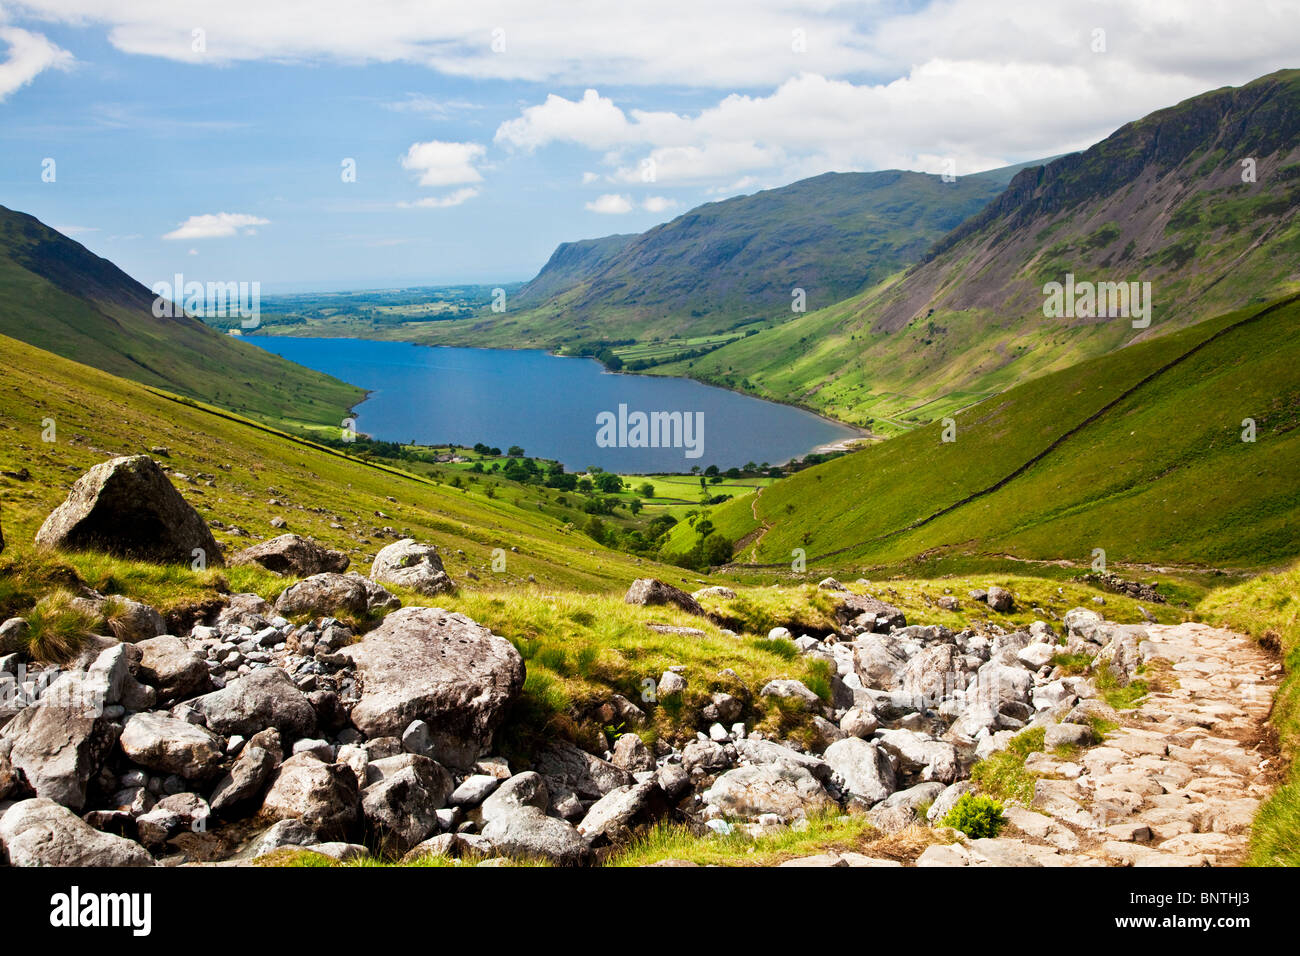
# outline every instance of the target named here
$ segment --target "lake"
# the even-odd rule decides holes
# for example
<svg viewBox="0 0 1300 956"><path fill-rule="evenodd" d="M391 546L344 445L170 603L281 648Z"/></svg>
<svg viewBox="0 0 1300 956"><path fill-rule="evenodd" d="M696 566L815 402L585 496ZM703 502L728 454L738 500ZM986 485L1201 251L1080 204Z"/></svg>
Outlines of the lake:
<svg viewBox="0 0 1300 956"><path fill-rule="evenodd" d="M558 460L572 471L594 466L624 473L689 472L693 466L739 467L749 462L777 464L803 455L821 445L853 436L854 431L805 411L682 379L611 373L593 359L554 356L543 351L429 347L397 342L350 339L249 336L244 339L297 363L369 390L370 396L356 408L357 430L381 440L427 444L486 444L504 449L517 444L532 456Z"/></svg>

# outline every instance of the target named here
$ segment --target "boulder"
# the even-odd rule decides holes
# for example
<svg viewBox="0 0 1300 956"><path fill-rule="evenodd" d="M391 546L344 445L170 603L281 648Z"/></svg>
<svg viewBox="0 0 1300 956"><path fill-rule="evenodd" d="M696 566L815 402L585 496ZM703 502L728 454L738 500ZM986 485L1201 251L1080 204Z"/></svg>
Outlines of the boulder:
<svg viewBox="0 0 1300 956"><path fill-rule="evenodd" d="M615 789L632 783L633 779L630 774L611 763L562 741L554 741L542 748L534 760L534 769L541 774L553 795L558 791L571 790L583 799L596 800Z"/></svg>
<svg viewBox="0 0 1300 956"><path fill-rule="evenodd" d="M927 812L927 820L933 824L939 824L953 808L964 794L974 792L975 786L969 779L951 783L934 801Z"/></svg>
<svg viewBox="0 0 1300 956"><path fill-rule="evenodd" d="M815 693L800 681L792 679L775 679L764 685L760 692L760 696L781 698L799 704L802 708L816 711L822 707L822 701Z"/></svg>
<svg viewBox="0 0 1300 956"><path fill-rule="evenodd" d="M754 820L766 814L773 814L786 822L826 810L833 806L833 802L817 780L808 770L790 763L773 763L764 765L735 768L720 776L702 796L703 802L728 817Z"/></svg>
<svg viewBox="0 0 1300 956"><path fill-rule="evenodd" d="M823 758L797 751L773 741L753 738L746 738L736 741L734 745L739 755L751 765L773 765L794 766L806 771L819 781L825 782L831 778L833 771Z"/></svg>
<svg viewBox="0 0 1300 956"><path fill-rule="evenodd" d="M578 832L590 843L609 842L624 842L630 837L632 828L641 817L648 815L653 798L659 790L653 779L641 783L620 787L603 796L591 806L577 827Z"/></svg>
<svg viewBox="0 0 1300 956"><path fill-rule="evenodd" d="M908 664L907 656L885 635L869 635L853 641L853 671L864 688L885 691L893 690L897 687Z"/></svg>
<svg viewBox="0 0 1300 956"><path fill-rule="evenodd" d="M95 466L78 479L65 501L48 516L36 534L36 543L62 550L93 550L156 563L190 563L196 559L195 550L201 551L206 567L222 564L221 550L204 520L172 485L159 465L146 455L116 458Z"/></svg>
<svg viewBox="0 0 1300 956"><path fill-rule="evenodd" d="M624 599L625 603L646 606L672 605L694 615L704 616L706 612L690 594L657 579L644 578L635 580L628 590Z"/></svg>
<svg viewBox="0 0 1300 956"><path fill-rule="evenodd" d="M623 734L616 740L612 753L612 763L617 767L629 773L655 770L655 760L642 740L637 734Z"/></svg>
<svg viewBox="0 0 1300 956"><path fill-rule="evenodd" d="M1011 592L999 586L991 586L987 591L986 601L990 608L1001 613L1007 613L1013 610L1015 606L1014 596Z"/></svg>
<svg viewBox="0 0 1300 956"><path fill-rule="evenodd" d="M854 622L865 615L871 618L872 629L879 631L887 631L892 628L906 626L906 619L904 613L896 607L872 597L849 593L843 595L838 604L835 613L837 622L841 627Z"/></svg>
<svg viewBox="0 0 1300 956"><path fill-rule="evenodd" d="M163 850L168 840L184 832L206 832L211 812L209 805L199 795L189 792L166 795L151 809L136 819L136 828L141 842L156 852Z"/></svg>
<svg viewBox="0 0 1300 956"><path fill-rule="evenodd" d="M424 756L410 753L370 762L367 768L368 785L362 793L362 811L367 825L386 846L403 853L426 839L439 829L437 810L444 808L455 786L451 776L440 764Z"/></svg>
<svg viewBox="0 0 1300 956"><path fill-rule="evenodd" d="M400 606L400 601L380 585L354 572L344 573L326 572L307 577L286 588L277 599L274 606L276 612L284 616L295 615L326 616L343 613L359 616L392 610Z"/></svg>
<svg viewBox="0 0 1300 956"><path fill-rule="evenodd" d="M264 816L275 820L299 819L321 838L344 839L354 829L360 814L360 789L353 770L345 764L327 764L312 754L300 753L287 758L276 772L263 802L261 811Z"/></svg>
<svg viewBox="0 0 1300 956"><path fill-rule="evenodd" d="M212 685L204 656L183 639L168 634L136 643L140 656L135 674L141 682L156 688L158 705L165 706L204 692Z"/></svg>
<svg viewBox="0 0 1300 956"><path fill-rule="evenodd" d="M501 778L488 774L473 774L464 778L451 794L447 801L450 806L469 808L477 806L494 793L502 782Z"/></svg>
<svg viewBox="0 0 1300 956"><path fill-rule="evenodd" d="M855 737L850 737L832 744L823 755L825 761L843 783L844 789L853 796L867 804L874 804L884 800L894 792L896 784L893 768L885 754L873 744Z"/></svg>
<svg viewBox="0 0 1300 956"><path fill-rule="evenodd" d="M259 734L245 744L230 770L218 783L211 796L210 804L213 812L222 813L258 798L281 758L278 752L263 746L263 735Z"/></svg>
<svg viewBox="0 0 1300 956"><path fill-rule="evenodd" d="M95 830L67 809L48 799L38 797L12 804L0 819L0 849L11 867L43 867L129 867L152 866L156 863L145 849L131 840Z"/></svg>
<svg viewBox="0 0 1300 956"><path fill-rule="evenodd" d="M376 582L406 587L428 595L433 595L455 591L455 585L445 571L442 563L434 547L421 544L410 538L405 538L381 549L373 561L370 576Z"/></svg>
<svg viewBox="0 0 1300 956"><path fill-rule="evenodd" d="M494 792L483 801L480 807L480 817L485 823L497 818L506 816L525 806L545 810L549 803L549 795L546 784L541 775L533 771L527 771L514 775L502 782Z"/></svg>
<svg viewBox="0 0 1300 956"><path fill-rule="evenodd" d="M493 819L484 826L481 835L491 846L494 852L505 856L529 859L544 859L562 865L572 865L584 861L588 855L587 844L575 827L563 820L546 816L543 811L533 806L523 806L510 813Z"/></svg>
<svg viewBox="0 0 1300 956"><path fill-rule="evenodd" d="M954 696L959 684L959 677L964 677L962 652L953 644L941 643L927 645L907 662L902 673L901 688L905 693L912 696L925 707L935 707Z"/></svg>
<svg viewBox="0 0 1300 956"><path fill-rule="evenodd" d="M134 643L156 637L165 633L166 627L163 617L156 609L150 606L119 595L110 595L105 601L102 610L106 615L108 625L114 637L123 642Z"/></svg>
<svg viewBox="0 0 1300 956"><path fill-rule="evenodd" d="M400 735L414 720L424 720L431 729L431 755L441 763L466 770L491 746L493 735L522 689L525 673L523 660L512 644L463 615L436 608L408 608L393 612L362 641L340 651L356 664L361 694L351 713L352 723L369 737Z"/></svg>
<svg viewBox="0 0 1300 956"><path fill-rule="evenodd" d="M13 768L21 772L35 794L77 811L85 807L87 784L100 769L116 743L120 727L84 708L41 703L21 710L3 729L3 736L11 742L9 761Z"/></svg>
<svg viewBox="0 0 1300 956"><path fill-rule="evenodd" d="M288 741L308 736L316 729L316 714L313 706L284 671L277 667L266 667L233 681L224 688L194 699L189 705L203 716L209 728L219 734L250 736L273 726Z"/></svg>
<svg viewBox="0 0 1300 956"><path fill-rule="evenodd" d="M175 774L187 780L209 780L221 774L223 753L220 742L214 734L200 726L155 712L133 714L127 721L118 742L122 750L133 763L161 774Z"/></svg>
<svg viewBox="0 0 1300 956"><path fill-rule="evenodd" d="M931 739L922 734L904 729L885 730L879 737L879 747L898 759L900 772L927 782L933 781L949 785L955 780L959 770L957 755L952 743Z"/></svg>
<svg viewBox="0 0 1300 956"><path fill-rule="evenodd" d="M229 564L233 566L256 564L276 574L297 577L307 577L325 572L343 573L349 565L351 559L342 552L326 548L309 538L296 534L284 534L240 551L230 558Z"/></svg>

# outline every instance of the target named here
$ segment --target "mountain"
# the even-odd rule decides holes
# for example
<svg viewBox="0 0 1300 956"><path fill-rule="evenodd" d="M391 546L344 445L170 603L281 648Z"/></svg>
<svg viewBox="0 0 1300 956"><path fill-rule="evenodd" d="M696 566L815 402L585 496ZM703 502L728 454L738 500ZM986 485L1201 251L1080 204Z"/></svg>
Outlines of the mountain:
<svg viewBox="0 0 1300 956"><path fill-rule="evenodd" d="M885 431L914 427L1036 375L1300 287L1300 71L1288 69L1240 87L1215 90L1129 124L1086 151L1021 171L1001 195L943 238L899 279L688 362L661 369L805 405ZM1045 317L1045 284L1077 282L1150 282L1150 327L1136 329L1128 318Z"/></svg>
<svg viewBox="0 0 1300 956"><path fill-rule="evenodd" d="M107 261L31 216L0 206L0 332L48 351L145 384L203 400L258 417L337 425L348 409L364 396L360 389L286 361L259 348L215 331L189 316L155 317L153 292Z"/></svg>
<svg viewBox="0 0 1300 956"><path fill-rule="evenodd" d="M1000 194L1022 165L944 181L941 176L895 170L866 173L827 173L778 188L701 205L640 235L621 235L561 245L536 277L517 293L507 314L471 321L442 323L415 331L420 340L448 344L573 346L580 343L677 341L700 336L736 336L783 321L792 314L793 289L803 289L806 309L816 309L860 292L919 259L934 242Z"/></svg>
<svg viewBox="0 0 1300 956"><path fill-rule="evenodd" d="M1296 505L1300 475L1300 295L1268 305L1251 306L1035 379L956 413L947 437L939 421L796 474L753 495L727 502L708 514L714 528L738 545L736 560L789 569L793 549L805 549L809 571L859 573L873 566L923 565L927 577L955 561L1005 559L1073 562L1085 568L1100 547L1109 561L1228 568L1271 567L1293 559L1300 528ZM697 535L684 525L674 531L673 549L688 551Z"/></svg>

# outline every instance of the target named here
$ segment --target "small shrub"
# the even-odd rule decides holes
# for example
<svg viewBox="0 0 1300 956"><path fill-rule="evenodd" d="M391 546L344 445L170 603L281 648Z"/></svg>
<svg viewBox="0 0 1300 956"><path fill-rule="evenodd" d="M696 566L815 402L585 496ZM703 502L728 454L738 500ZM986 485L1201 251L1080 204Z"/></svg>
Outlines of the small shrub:
<svg viewBox="0 0 1300 956"><path fill-rule="evenodd" d="M75 596L69 591L61 589L52 592L39 600L26 617L28 625L28 653L36 660L48 663L62 664L73 658L103 620L97 614L75 604Z"/></svg>
<svg viewBox="0 0 1300 956"><path fill-rule="evenodd" d="M1002 810L1002 805L989 797L966 793L957 802L943 819L942 825L956 829L973 839L991 838L997 836L1006 822Z"/></svg>
<svg viewBox="0 0 1300 956"><path fill-rule="evenodd" d="M785 660L794 660L798 655L798 647L791 641L784 638L761 638L752 642L755 649L773 654Z"/></svg>

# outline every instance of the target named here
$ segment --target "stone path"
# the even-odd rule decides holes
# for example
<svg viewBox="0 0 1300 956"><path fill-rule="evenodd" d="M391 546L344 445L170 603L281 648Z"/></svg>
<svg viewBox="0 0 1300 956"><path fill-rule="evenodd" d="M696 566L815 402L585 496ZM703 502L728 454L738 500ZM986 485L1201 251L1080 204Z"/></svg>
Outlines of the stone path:
<svg viewBox="0 0 1300 956"><path fill-rule="evenodd" d="M1265 723L1282 667L1248 637L1196 623L1148 626L1149 641L1142 646L1149 681L1155 688L1135 710L1120 711L1120 725L1102 744L1082 751L1073 762L1042 753L1031 756L1025 767L1040 775L1032 807L1007 807L1008 826L999 838L929 846L916 862L920 866L1232 866L1244 859L1254 813L1272 788L1272 770Z"/></svg>

